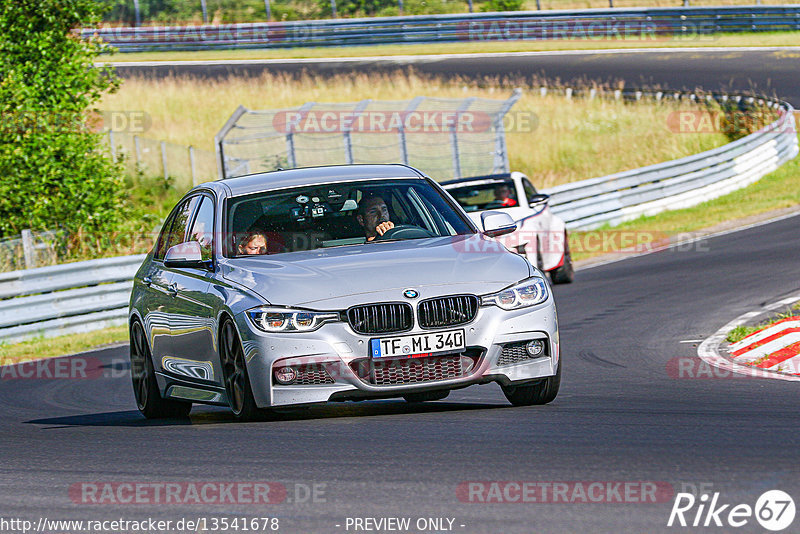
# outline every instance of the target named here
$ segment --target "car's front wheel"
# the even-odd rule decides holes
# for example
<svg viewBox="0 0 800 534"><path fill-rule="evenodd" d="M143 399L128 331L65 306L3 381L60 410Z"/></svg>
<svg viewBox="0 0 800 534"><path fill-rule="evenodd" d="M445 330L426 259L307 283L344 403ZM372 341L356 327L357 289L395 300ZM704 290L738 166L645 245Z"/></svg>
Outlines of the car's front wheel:
<svg viewBox="0 0 800 534"><path fill-rule="evenodd" d="M254 420L264 412L256 406L247 371L243 349L235 326L232 320L226 319L222 326L220 334L220 355L226 392L231 409L238 420Z"/></svg>
<svg viewBox="0 0 800 534"><path fill-rule="evenodd" d="M187 417L192 407L191 403L162 398L158 387L146 337L141 323L137 320L131 324L130 333L130 354L132 383L138 409L147 419L183 418Z"/></svg>
<svg viewBox="0 0 800 534"><path fill-rule="evenodd" d="M515 406L521 406L542 405L552 402L556 397L560 388L561 370L561 361L559 360L558 368L556 374L532 384L526 385L516 385L502 386L502 391L510 403Z"/></svg>

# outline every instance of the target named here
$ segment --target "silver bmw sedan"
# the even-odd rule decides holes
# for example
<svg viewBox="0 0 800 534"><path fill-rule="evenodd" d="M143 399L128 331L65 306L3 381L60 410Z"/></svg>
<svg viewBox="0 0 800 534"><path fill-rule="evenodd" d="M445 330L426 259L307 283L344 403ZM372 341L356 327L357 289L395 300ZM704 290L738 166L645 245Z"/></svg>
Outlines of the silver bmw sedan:
<svg viewBox="0 0 800 534"><path fill-rule="evenodd" d="M483 212L480 229L436 182L415 169L400 165L344 165L276 171L203 184L189 191L170 213L155 244L135 276L129 312L131 372L137 406L147 418L186 417L194 402L229 406L238 419L253 419L271 408L340 401L401 397L410 403L444 399L452 389L497 381L513 405L545 404L557 397L561 372L556 306L543 273L493 239L516 229L507 213Z"/></svg>

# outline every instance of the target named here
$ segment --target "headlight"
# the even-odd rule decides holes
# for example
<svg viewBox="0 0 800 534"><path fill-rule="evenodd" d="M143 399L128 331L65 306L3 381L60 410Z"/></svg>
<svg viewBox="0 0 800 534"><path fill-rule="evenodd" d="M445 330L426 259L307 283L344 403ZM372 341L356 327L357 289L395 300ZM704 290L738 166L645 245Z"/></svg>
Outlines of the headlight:
<svg viewBox="0 0 800 534"><path fill-rule="evenodd" d="M303 310L295 310L280 308L261 307L246 311L247 315L256 327L266 332L306 332L315 330L325 323L338 320L340 314L333 312L319 312Z"/></svg>
<svg viewBox="0 0 800 534"><path fill-rule="evenodd" d="M509 310L521 308L539 304L547 300L549 294L547 282L543 279L538 277L533 277L522 282L516 285L493 294L481 296L481 305L495 305L505 310Z"/></svg>

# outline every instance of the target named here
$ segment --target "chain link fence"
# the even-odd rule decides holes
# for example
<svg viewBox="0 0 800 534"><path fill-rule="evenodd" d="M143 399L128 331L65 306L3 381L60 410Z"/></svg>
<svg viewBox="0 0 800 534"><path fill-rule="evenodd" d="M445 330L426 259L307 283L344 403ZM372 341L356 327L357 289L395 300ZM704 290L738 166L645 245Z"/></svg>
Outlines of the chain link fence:
<svg viewBox="0 0 800 534"><path fill-rule="evenodd" d="M338 164L401 163L413 166L433 176L445 178L508 172L509 166L505 135L504 117L522 94L517 88L507 100L498 100L476 98L454 99L419 97L403 101L387 101L365 100L349 103L308 103L296 108L277 110L249 110L240 105L215 138L220 178L226 178L285 168Z"/></svg>
<svg viewBox="0 0 800 534"><path fill-rule="evenodd" d="M171 183L178 189L189 189L197 184L216 179L216 158L214 152L177 144L147 138L126 132L109 130L106 134L111 155L116 159L122 157L129 172L133 175L159 176Z"/></svg>
<svg viewBox="0 0 800 534"><path fill-rule="evenodd" d="M0 240L0 272L54 265L58 262L58 248L63 241L63 235L57 231L51 231L35 232L27 229L22 231L21 235Z"/></svg>

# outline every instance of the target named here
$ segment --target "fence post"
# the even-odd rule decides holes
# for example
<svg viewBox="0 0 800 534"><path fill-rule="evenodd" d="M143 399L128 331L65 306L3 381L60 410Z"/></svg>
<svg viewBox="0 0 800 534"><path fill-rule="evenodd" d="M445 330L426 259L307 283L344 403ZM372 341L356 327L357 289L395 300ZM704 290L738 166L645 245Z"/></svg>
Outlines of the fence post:
<svg viewBox="0 0 800 534"><path fill-rule="evenodd" d="M135 20L135 26L137 27L141 26L141 18L139 0L134 0Z"/></svg>
<svg viewBox="0 0 800 534"><path fill-rule="evenodd" d="M343 128L343 136L345 155L345 160L347 164L354 164L354 159L352 146L351 131L353 121L360 115L371 100L368 99L358 102L354 109L352 118L348 121L344 121Z"/></svg>
<svg viewBox="0 0 800 534"><path fill-rule="evenodd" d="M270 22L272 18L271 13L271 5L270 0L264 0L267 19Z"/></svg>
<svg viewBox="0 0 800 534"><path fill-rule="evenodd" d="M337 11L336 4L336 0L330 0L332 12L332 18L337 18Z"/></svg>
<svg viewBox="0 0 800 534"><path fill-rule="evenodd" d="M298 111L298 116L294 119L286 123L287 164L288 168L293 168L297 167L297 163L294 142L294 130L298 123L304 118L306 114L315 104L314 102L307 102L300 107Z"/></svg>
<svg viewBox="0 0 800 534"><path fill-rule="evenodd" d="M24 229L21 233L21 239L23 250L25 265L26 269L35 268L36 266L36 256L31 229Z"/></svg>
<svg viewBox="0 0 800 534"><path fill-rule="evenodd" d="M468 7L469 13L473 13L474 11L473 1L472 0L468 0Z"/></svg>
<svg viewBox="0 0 800 534"><path fill-rule="evenodd" d="M408 153L406 135L404 127L405 121L410 113L414 112L419 105L424 101L425 97L423 96L418 96L411 100L411 101L405 110L403 118L400 122L398 130L401 158L403 164L409 165L409 157Z"/></svg>
<svg viewBox="0 0 800 534"><path fill-rule="evenodd" d="M135 161L135 162L137 166L140 164L141 160L141 152L140 141L138 135L134 135Z"/></svg>
<svg viewBox="0 0 800 534"><path fill-rule="evenodd" d="M191 177L193 186L196 185L196 177L195 158L194 147L190 145L188 148L190 167Z"/></svg>
<svg viewBox="0 0 800 534"><path fill-rule="evenodd" d="M454 178L462 178L461 174L460 155L458 143L458 127L461 113L467 110L474 101L476 97L472 97L464 100L464 101L458 108L456 112L456 116L454 121L450 128L451 136L451 144L453 163Z"/></svg>
<svg viewBox="0 0 800 534"><path fill-rule="evenodd" d="M168 179L168 168L167 164L166 143L162 140L160 144L161 148L162 164L164 180L167 181Z"/></svg>
<svg viewBox="0 0 800 534"><path fill-rule="evenodd" d="M109 129L108 134L110 149L112 160L116 160L116 152L113 132L114 131Z"/></svg>
<svg viewBox="0 0 800 534"><path fill-rule="evenodd" d="M201 6L203 18L203 23L208 23L208 18L206 0L201 0Z"/></svg>
<svg viewBox="0 0 800 534"><path fill-rule="evenodd" d="M495 155L492 172L509 172L510 168L509 159L506 141L504 123L504 117L510 110L513 105L518 101L522 94L521 88L515 88L511 95L494 117L495 139Z"/></svg>

